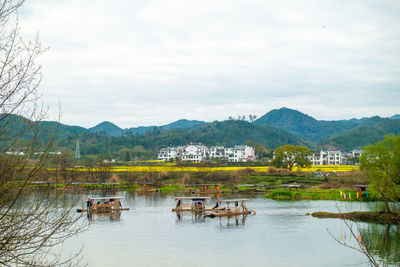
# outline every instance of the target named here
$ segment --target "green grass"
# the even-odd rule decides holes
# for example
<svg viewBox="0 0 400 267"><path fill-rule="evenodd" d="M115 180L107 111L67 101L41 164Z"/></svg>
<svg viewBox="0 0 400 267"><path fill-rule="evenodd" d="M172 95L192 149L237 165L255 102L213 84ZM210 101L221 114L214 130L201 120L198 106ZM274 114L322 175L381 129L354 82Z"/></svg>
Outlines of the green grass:
<svg viewBox="0 0 400 267"><path fill-rule="evenodd" d="M277 188L281 184L292 184L294 183L303 185L308 186L318 185L323 183L326 181L326 177L322 177L302 176L303 175L297 176L291 175L281 176L262 174L251 174L246 178L245 183L255 184L259 184L263 185L267 188Z"/></svg>
<svg viewBox="0 0 400 267"><path fill-rule="evenodd" d="M160 188L162 192L169 191L173 192L175 191L179 191L188 190L188 187L179 185L165 185Z"/></svg>
<svg viewBox="0 0 400 267"><path fill-rule="evenodd" d="M366 197L364 193L358 200L356 196L357 192L348 190L341 190L337 189L333 190L325 189L308 189L288 190L276 189L269 193L264 194L264 198L268 198L278 200L326 200L349 201L376 201L376 199L371 197ZM350 193L353 196L350 198L345 199L340 195L340 191L344 192L348 197Z"/></svg>
<svg viewBox="0 0 400 267"><path fill-rule="evenodd" d="M375 223L386 224L400 224L400 213L389 213L382 211L368 211L364 212L356 211L358 212L345 213L341 213L319 212L315 212L311 214L313 217L324 218L336 218L347 219L355 221Z"/></svg>

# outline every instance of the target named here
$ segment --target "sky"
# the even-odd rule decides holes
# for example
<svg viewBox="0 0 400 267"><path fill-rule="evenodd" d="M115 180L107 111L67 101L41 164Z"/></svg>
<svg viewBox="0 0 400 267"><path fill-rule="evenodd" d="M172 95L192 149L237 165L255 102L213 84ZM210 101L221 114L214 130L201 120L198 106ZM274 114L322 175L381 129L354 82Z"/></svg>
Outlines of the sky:
<svg viewBox="0 0 400 267"><path fill-rule="evenodd" d="M56 119L61 108L61 123L91 127L103 121L110 121L123 128L166 124L181 119L211 121L252 114L259 117L272 109L286 107L298 110L320 120L334 120L367 117L377 115L385 117L400 113L400 0L306 0L302 1L216 0L95 0L28 0L19 12L19 23L23 37L30 40L37 32L43 45L49 49L39 59L43 76L40 88L44 102L49 108L49 119Z"/></svg>

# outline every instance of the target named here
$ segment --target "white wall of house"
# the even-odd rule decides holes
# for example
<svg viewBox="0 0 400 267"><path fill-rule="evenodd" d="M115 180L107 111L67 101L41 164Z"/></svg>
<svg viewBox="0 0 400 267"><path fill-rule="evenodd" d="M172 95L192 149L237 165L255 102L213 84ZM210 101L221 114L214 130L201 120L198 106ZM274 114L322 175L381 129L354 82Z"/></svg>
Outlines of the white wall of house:
<svg viewBox="0 0 400 267"><path fill-rule="evenodd" d="M321 152L312 153L312 154L309 158L313 166L314 165L339 165L346 164L347 162L346 157L351 156L354 152L348 155L339 151L319 151ZM363 152L361 151L360 151L358 155L359 155Z"/></svg>
<svg viewBox="0 0 400 267"><path fill-rule="evenodd" d="M233 148L225 148L222 146L217 146L209 148L201 144L197 145L190 144L186 146L162 148L158 154L158 159L161 160L179 159L183 161L190 161L197 162L202 161L208 158L213 159L217 159L226 160L230 162L242 162L256 159L254 148L249 146L236 146Z"/></svg>

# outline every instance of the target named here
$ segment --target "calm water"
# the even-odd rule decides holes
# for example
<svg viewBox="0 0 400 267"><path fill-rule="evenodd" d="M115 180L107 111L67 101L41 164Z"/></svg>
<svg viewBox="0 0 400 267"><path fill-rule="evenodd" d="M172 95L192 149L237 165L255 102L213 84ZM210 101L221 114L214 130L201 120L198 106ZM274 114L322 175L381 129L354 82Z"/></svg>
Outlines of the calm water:
<svg viewBox="0 0 400 267"><path fill-rule="evenodd" d="M82 214L83 218L91 223L89 229L64 243L64 251L75 251L82 247L83 262L91 266L329 266L368 265L365 257L358 252L340 245L329 235L328 230L334 236L345 241L349 244L356 244L343 222L337 219L318 219L304 214L319 211L328 211L337 212L336 203L332 201L308 201L286 202L255 198L250 199L247 204L247 208L256 210L257 215L237 218L204 218L187 213L179 218L171 209L174 204L173 195L144 194L120 192L119 195L127 197L121 201L125 207L129 207L131 211L123 211L119 216L95 215L88 219L86 214ZM373 203L340 203L341 208L346 211L357 210L368 210L378 205ZM81 199L87 199L84 194Z"/></svg>

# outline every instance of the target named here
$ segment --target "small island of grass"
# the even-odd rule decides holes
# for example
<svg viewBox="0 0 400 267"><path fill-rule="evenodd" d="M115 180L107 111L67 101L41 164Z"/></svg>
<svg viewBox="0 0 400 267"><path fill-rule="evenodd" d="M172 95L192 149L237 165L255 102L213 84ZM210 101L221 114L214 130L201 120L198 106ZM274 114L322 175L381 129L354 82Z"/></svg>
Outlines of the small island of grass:
<svg viewBox="0 0 400 267"><path fill-rule="evenodd" d="M384 211L367 211L363 212L357 211L358 212L342 213L319 212L312 213L311 216L319 218L338 218L342 219L355 221L360 222L374 223L385 224L400 224L400 213L392 212L391 213Z"/></svg>

